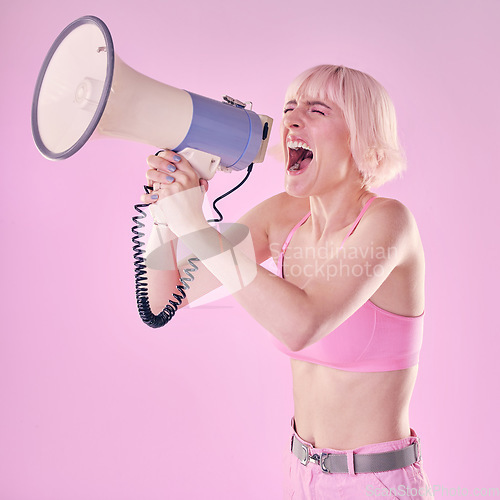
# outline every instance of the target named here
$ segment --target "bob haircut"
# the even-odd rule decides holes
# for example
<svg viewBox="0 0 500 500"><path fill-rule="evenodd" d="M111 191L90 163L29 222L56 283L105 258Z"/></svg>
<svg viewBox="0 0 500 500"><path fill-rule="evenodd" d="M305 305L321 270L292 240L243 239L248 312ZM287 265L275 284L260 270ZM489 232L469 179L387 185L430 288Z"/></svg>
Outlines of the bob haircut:
<svg viewBox="0 0 500 500"><path fill-rule="evenodd" d="M362 178L363 186L370 188L380 186L406 170L406 159L398 139L396 117L393 104L385 88L373 78L363 72L342 66L320 65L307 70L298 76L288 87L285 101L301 97L333 102L341 109L350 133L350 147L353 158Z"/></svg>

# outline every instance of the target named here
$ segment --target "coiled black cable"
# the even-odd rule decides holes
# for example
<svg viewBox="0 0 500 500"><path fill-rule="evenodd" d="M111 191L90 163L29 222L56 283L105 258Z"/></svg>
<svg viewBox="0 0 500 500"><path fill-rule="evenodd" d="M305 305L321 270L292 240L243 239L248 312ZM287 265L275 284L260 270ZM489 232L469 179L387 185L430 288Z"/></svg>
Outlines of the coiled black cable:
<svg viewBox="0 0 500 500"><path fill-rule="evenodd" d="M144 323L152 328L158 328L163 326L170 321L186 296L185 290L189 289L189 283L194 280L193 274L199 267L194 263L200 259L193 257L187 260L192 267L182 270L186 277L179 278L180 283L176 287L179 293L173 293L173 297L160 313L156 315L151 311L148 294L146 264L143 255L145 251L142 247L146 245L141 239L145 234L139 231L146 226L140 221L147 217L147 213L141 209L146 208L150 205L146 203L134 205L134 209L140 214L132 217L134 224L132 228L133 237L132 238L134 255L135 279L136 297L137 305L140 317ZM253 163L248 168L247 174L239 184L216 199L213 203L213 207L219 216L219 220L212 219L206 222L222 222L223 216L219 210L215 206L217 202L230 194L243 185L248 178L253 168ZM153 189L148 186L144 186L145 191L148 195Z"/></svg>
<svg viewBox="0 0 500 500"><path fill-rule="evenodd" d="M183 270L185 277L180 278L180 284L176 286L180 294L173 293L174 300L170 299L169 302L159 314L155 315L151 310L149 302L147 282L147 273L144 255L145 251L142 247L146 244L140 239L145 235L139 230L146 226L140 221L148 216L141 208L146 208L150 204L138 204L133 207L140 214L132 217L134 224L132 231L134 235L132 239L134 255L136 297L139 314L144 323L153 328L158 328L163 326L170 321L186 296L185 290L189 288L189 282L194 280L193 274L199 267L194 263L200 259L194 257L187 260L192 267ZM148 186L144 186L145 192L149 194L153 189Z"/></svg>

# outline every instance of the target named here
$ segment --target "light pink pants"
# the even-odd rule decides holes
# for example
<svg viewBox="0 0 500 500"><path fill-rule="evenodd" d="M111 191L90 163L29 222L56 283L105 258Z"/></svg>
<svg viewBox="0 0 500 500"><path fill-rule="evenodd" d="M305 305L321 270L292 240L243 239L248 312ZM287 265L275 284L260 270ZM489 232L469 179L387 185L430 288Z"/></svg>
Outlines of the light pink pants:
<svg viewBox="0 0 500 500"><path fill-rule="evenodd" d="M336 473L330 474L322 472L320 466L310 462L306 466L302 465L296 456L292 454L288 445L285 461L284 494L283 499L306 500L328 500L332 499L349 500L360 500L379 497L391 499L426 499L433 498L432 487L423 469L421 460L405 468L385 472L352 474L344 473ZM395 441L366 445L351 451L355 453L379 453L403 448L415 442L418 438L412 428L410 437ZM296 437L305 445L311 446L311 454L318 453L350 453L345 451L314 448L295 433Z"/></svg>

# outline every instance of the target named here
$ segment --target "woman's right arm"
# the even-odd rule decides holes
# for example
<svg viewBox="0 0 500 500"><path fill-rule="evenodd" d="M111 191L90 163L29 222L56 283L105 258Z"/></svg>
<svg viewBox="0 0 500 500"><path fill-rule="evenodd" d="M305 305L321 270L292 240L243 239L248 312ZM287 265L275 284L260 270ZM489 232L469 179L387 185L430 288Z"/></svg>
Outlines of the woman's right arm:
<svg viewBox="0 0 500 500"><path fill-rule="evenodd" d="M195 256L190 255L177 262L177 237L164 225L159 224L153 226L146 248L147 283L150 307L154 314L159 314L175 293L179 293L175 286L180 284L179 279L186 276L183 270L194 267L189 263L188 259ZM272 198L263 202L245 214L237 223L241 226L245 226L249 229L253 248L246 255L260 264L271 256L268 234L270 207L273 203ZM193 281L189 283L189 289L185 290L186 294L186 299L182 301L181 308L222 285L200 261L194 261L198 269L193 274Z"/></svg>

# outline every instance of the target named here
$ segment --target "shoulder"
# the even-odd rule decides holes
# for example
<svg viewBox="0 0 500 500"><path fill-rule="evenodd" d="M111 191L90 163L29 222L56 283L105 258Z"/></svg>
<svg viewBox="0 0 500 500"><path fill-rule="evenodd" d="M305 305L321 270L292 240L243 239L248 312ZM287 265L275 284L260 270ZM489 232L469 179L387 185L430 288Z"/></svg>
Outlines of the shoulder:
<svg viewBox="0 0 500 500"><path fill-rule="evenodd" d="M371 223L368 225L372 227L384 228L392 233L403 234L407 235L417 229L417 225L414 217L412 213L403 203L396 199L377 197L367 211L364 218Z"/></svg>
<svg viewBox="0 0 500 500"><path fill-rule="evenodd" d="M297 222L299 218L306 214L309 209L309 200L294 198L283 192L263 201L249 211L238 220L238 224L243 224L249 228L251 234L256 256L258 262L262 262L271 256L271 248L273 243L286 237L281 234L288 226L288 231Z"/></svg>
<svg viewBox="0 0 500 500"><path fill-rule="evenodd" d="M358 236L367 241L376 241L380 244L385 246L396 247L401 250L400 256L412 254L414 250L421 247L420 237L418 227L415 218L410 209L397 199L378 197L372 204L366 212L361 221L363 223Z"/></svg>
<svg viewBox="0 0 500 500"><path fill-rule="evenodd" d="M248 212L240 219L240 222L264 227L268 230L276 226L286 226L291 223L296 223L300 217L306 214L309 209L309 202L308 198L296 198L289 195L284 191L263 201Z"/></svg>

